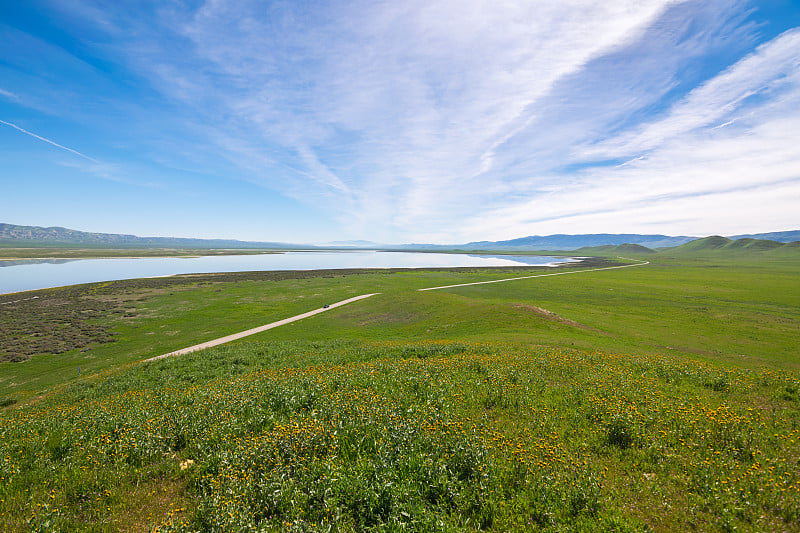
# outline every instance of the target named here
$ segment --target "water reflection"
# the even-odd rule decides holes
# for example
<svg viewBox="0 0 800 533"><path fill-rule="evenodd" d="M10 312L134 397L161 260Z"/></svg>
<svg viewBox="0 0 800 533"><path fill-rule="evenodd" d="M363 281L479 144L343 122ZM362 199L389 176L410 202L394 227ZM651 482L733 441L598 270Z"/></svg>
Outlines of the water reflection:
<svg viewBox="0 0 800 533"><path fill-rule="evenodd" d="M580 260L576 258L533 256L511 255L500 255L478 254L470 254L470 257L497 259L514 262L521 265L544 266L551 266L564 263L573 262L577 262Z"/></svg>
<svg viewBox="0 0 800 533"><path fill-rule="evenodd" d="M28 265L41 264L62 264L75 261L79 261L82 259L27 259L23 260L0 260L0 267L7 267Z"/></svg>

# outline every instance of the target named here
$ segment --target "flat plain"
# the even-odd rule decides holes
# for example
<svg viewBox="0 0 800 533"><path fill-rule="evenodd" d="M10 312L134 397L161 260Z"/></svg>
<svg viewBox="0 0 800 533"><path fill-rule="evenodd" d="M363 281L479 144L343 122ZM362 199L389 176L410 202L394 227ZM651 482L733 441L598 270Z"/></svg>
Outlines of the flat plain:
<svg viewBox="0 0 800 533"><path fill-rule="evenodd" d="M647 266L421 292L420 288L536 274L537 269L493 269L247 273L135 280L31 292L40 298L1 297L0 432L0 527L5 531L49 530L142 531L368 531L433 530L797 531L800 518L800 260L791 254L644 254ZM152 363L140 363L146 358L247 329L372 291L380 295L224 346ZM594 266L624 263L625 259L597 259Z"/></svg>

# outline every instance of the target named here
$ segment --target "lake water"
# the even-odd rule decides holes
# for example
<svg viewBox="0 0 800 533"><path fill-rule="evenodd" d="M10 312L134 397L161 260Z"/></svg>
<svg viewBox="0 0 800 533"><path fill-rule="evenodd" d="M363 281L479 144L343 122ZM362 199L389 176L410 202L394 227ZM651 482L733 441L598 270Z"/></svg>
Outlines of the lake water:
<svg viewBox="0 0 800 533"><path fill-rule="evenodd" d="M0 294L45 288L93 282L195 273L239 272L248 271L377 268L474 267L511 266L553 266L560 263L575 261L575 259L540 256L523 256L368 251L297 251L271 254L192 257L128 258L106 259L0 261Z"/></svg>

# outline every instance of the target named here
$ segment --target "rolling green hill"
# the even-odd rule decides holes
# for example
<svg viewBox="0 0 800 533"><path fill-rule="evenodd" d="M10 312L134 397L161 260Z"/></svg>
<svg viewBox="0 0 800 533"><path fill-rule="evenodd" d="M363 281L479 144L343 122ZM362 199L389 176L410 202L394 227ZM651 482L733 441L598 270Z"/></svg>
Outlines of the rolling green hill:
<svg viewBox="0 0 800 533"><path fill-rule="evenodd" d="M725 247L734 241L725 237L719 236L709 236L672 248L671 251L676 252L687 252L698 251L717 250Z"/></svg>
<svg viewBox="0 0 800 533"><path fill-rule="evenodd" d="M764 239L744 238L734 240L719 236L711 236L687 243L676 247L659 249L659 252L670 255L692 255L699 256L711 254L732 256L737 255L759 255L765 253L781 253L790 255L800 251L800 242L783 243Z"/></svg>
<svg viewBox="0 0 800 533"><path fill-rule="evenodd" d="M732 249L745 249L755 251L764 251L771 250L785 246L785 244L769 240L748 238L736 239L725 247Z"/></svg>

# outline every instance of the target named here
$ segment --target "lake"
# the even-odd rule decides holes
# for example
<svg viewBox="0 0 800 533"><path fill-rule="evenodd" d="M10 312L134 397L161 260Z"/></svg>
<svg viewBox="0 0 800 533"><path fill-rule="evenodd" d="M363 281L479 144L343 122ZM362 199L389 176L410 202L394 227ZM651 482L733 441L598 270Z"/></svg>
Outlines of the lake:
<svg viewBox="0 0 800 533"><path fill-rule="evenodd" d="M293 251L272 254L184 257L90 259L52 259L9 261L0 261L0 294L84 283L181 274L281 270L298 270L376 268L474 267L513 266L554 266L561 263L577 261L576 259L557 257L400 252L364 251Z"/></svg>

